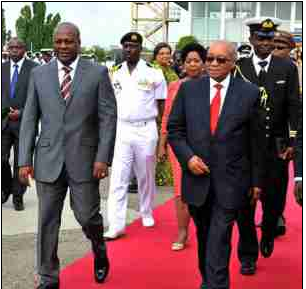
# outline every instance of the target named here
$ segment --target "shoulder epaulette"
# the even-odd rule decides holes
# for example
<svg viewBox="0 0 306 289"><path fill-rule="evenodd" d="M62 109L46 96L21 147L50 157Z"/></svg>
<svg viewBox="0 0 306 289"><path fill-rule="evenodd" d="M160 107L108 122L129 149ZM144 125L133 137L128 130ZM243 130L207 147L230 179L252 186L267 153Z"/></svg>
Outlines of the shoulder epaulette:
<svg viewBox="0 0 306 289"><path fill-rule="evenodd" d="M109 70L110 73L112 74L119 70L122 66L122 62L121 64L111 66Z"/></svg>
<svg viewBox="0 0 306 289"><path fill-rule="evenodd" d="M153 68L157 68L155 67L154 66L154 65L148 62L146 62L146 64L147 66Z"/></svg>

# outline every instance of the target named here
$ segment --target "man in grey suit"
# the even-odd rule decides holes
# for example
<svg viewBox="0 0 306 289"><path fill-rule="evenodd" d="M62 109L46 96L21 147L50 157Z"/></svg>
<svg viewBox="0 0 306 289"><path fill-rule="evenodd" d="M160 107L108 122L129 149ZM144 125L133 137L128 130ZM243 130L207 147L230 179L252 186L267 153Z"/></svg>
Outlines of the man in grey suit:
<svg viewBox="0 0 306 289"><path fill-rule="evenodd" d="M59 288L59 260L57 255L58 237L61 220L61 214L68 186L70 190L71 207L86 236L91 240L94 257L94 279L99 283L103 282L109 272L109 263L103 238L103 223L100 208L99 180L108 175L108 166L111 161L115 139L116 123L116 102L106 68L80 58L80 31L74 24L65 22L60 24L54 32L54 49L57 56L56 60L33 70L29 84L28 97L21 126L19 165L20 166L19 177L24 183L29 184L28 177L35 177L39 204L38 234L37 243L37 266L40 283L38 289ZM37 122L41 119L41 133L35 146L35 129ZM32 152L35 147L34 170L32 163Z"/></svg>

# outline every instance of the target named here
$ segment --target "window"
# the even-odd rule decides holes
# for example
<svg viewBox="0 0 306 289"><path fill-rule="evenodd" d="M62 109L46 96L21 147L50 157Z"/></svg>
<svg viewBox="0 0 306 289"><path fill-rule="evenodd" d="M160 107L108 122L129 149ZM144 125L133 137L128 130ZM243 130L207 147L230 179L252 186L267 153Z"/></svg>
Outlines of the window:
<svg viewBox="0 0 306 289"><path fill-rule="evenodd" d="M193 2L192 5L192 16L195 17L204 17L205 15L205 2Z"/></svg>
<svg viewBox="0 0 306 289"><path fill-rule="evenodd" d="M276 16L277 17L284 20L290 20L291 16L291 6L292 2L275 2L277 3Z"/></svg>
<svg viewBox="0 0 306 289"><path fill-rule="evenodd" d="M256 2L226 2L226 18L242 18L255 17L256 9Z"/></svg>
<svg viewBox="0 0 306 289"><path fill-rule="evenodd" d="M261 10L260 8L261 12L261 16L274 17L275 17L275 10L276 2L261 2Z"/></svg>
<svg viewBox="0 0 306 289"><path fill-rule="evenodd" d="M216 18L220 18L221 6L221 2L206 2L208 5L208 17L213 19Z"/></svg>
<svg viewBox="0 0 306 289"><path fill-rule="evenodd" d="M303 4L303 2L302 1L298 1L300 2L296 2L296 20L298 20L302 21Z"/></svg>

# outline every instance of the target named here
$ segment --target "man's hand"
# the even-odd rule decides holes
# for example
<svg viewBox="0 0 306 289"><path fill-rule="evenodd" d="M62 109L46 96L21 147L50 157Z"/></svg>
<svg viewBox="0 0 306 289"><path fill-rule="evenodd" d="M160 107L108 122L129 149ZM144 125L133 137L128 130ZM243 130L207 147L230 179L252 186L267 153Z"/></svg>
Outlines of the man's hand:
<svg viewBox="0 0 306 289"><path fill-rule="evenodd" d="M30 186L29 179L29 175L33 180L34 176L34 170L32 166L24 166L19 168L19 178L21 183L27 186Z"/></svg>
<svg viewBox="0 0 306 289"><path fill-rule="evenodd" d="M302 199L302 193L303 195L302 188L302 181L296 181L295 184L294 193L296 201L301 207L303 202Z"/></svg>
<svg viewBox="0 0 306 289"><path fill-rule="evenodd" d="M196 175L209 174L210 172L209 167L204 163L202 159L195 155L196 156L191 157L189 161L188 162L188 167L191 172Z"/></svg>
<svg viewBox="0 0 306 289"><path fill-rule="evenodd" d="M14 109L10 107L10 111L8 115L9 119L13 121L17 121L19 118L20 114L20 110L16 109Z"/></svg>
<svg viewBox="0 0 306 289"><path fill-rule="evenodd" d="M108 167L106 163L100 162L96 162L94 163L93 172L93 177L98 179L102 179L108 176Z"/></svg>
<svg viewBox="0 0 306 289"><path fill-rule="evenodd" d="M293 147L288 147L283 153L279 155L280 158L284 160L291 160L293 157L294 151Z"/></svg>
<svg viewBox="0 0 306 289"><path fill-rule="evenodd" d="M255 206L261 195L262 190L260 188L256 187L251 187L253 188L250 188L249 192L250 202L251 206Z"/></svg>

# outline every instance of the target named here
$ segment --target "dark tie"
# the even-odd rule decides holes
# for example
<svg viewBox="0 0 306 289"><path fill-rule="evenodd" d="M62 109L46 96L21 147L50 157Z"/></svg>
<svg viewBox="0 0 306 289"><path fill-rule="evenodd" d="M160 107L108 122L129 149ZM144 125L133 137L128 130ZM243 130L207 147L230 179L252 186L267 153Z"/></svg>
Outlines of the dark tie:
<svg viewBox="0 0 306 289"><path fill-rule="evenodd" d="M70 92L72 80L70 73L72 69L71 67L67 67L65 66L62 68L64 71L65 72L63 81L62 81L60 89L61 89L61 94L64 100L67 100L70 96Z"/></svg>
<svg viewBox="0 0 306 289"><path fill-rule="evenodd" d="M211 134L213 135L216 129L218 121L220 109L221 101L221 90L223 87L220 83L214 85L214 86L217 90L215 95L211 103L210 108L210 122Z"/></svg>
<svg viewBox="0 0 306 289"><path fill-rule="evenodd" d="M268 63L267 61L261 61L257 63L260 65L261 69L258 76L260 86L265 86L267 73L266 74L265 68Z"/></svg>
<svg viewBox="0 0 306 289"><path fill-rule="evenodd" d="M18 64L14 64L14 66L13 64L14 70L12 78L10 85L10 98L14 98L15 96L15 92L16 86L18 79Z"/></svg>

